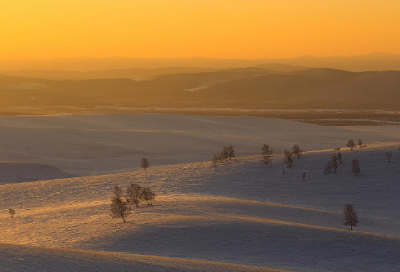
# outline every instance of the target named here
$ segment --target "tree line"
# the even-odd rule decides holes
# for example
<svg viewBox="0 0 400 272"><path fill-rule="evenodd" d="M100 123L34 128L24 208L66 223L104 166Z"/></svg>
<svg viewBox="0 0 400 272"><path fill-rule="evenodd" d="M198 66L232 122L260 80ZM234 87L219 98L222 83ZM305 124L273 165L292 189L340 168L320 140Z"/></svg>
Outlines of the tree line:
<svg viewBox="0 0 400 272"><path fill-rule="evenodd" d="M214 166L218 166L216 165L232 159L233 158L235 158L235 150L233 146L231 145L227 146L224 146L222 150L214 154L212 158L212 165Z"/></svg>

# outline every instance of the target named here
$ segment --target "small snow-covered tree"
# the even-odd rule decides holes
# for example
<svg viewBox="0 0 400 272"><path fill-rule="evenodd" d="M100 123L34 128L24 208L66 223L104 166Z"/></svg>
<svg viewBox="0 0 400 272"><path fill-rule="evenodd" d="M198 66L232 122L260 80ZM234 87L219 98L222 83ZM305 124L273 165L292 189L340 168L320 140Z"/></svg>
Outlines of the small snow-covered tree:
<svg viewBox="0 0 400 272"><path fill-rule="evenodd" d="M285 149L284 155L284 159L283 163L287 165L286 166L290 168L293 164L293 160L292 153L286 150Z"/></svg>
<svg viewBox="0 0 400 272"><path fill-rule="evenodd" d="M121 218L125 224L126 220L126 219L130 213L130 207L126 201L122 198L122 190L116 185L114 188L114 192L113 196L111 200L110 210L112 219L113 218Z"/></svg>
<svg viewBox="0 0 400 272"><path fill-rule="evenodd" d="M147 169L147 167L148 169L150 165L148 159L146 158L142 158L141 163L141 168L142 168L146 171Z"/></svg>
<svg viewBox="0 0 400 272"><path fill-rule="evenodd" d="M348 145L346 146L351 148L351 152L355 146L354 140L353 139L349 139L347 144Z"/></svg>
<svg viewBox="0 0 400 272"><path fill-rule="evenodd" d="M352 170L356 177L357 176L360 174L360 164L358 160L359 159L353 159L351 163L352 167Z"/></svg>
<svg viewBox="0 0 400 272"><path fill-rule="evenodd" d="M274 152L272 151L274 150L270 149L269 145L264 144L262 147L262 155L266 155L268 156L272 154Z"/></svg>
<svg viewBox="0 0 400 272"><path fill-rule="evenodd" d="M346 204L344 210L344 214L345 220L344 225L348 226L349 225L351 226L351 230L353 229L353 225L355 228L359 222L358 220L358 216L353 207L351 204Z"/></svg>
<svg viewBox="0 0 400 272"><path fill-rule="evenodd" d="M392 155L393 155L392 152L388 152L386 153L386 157L389 163L390 161L391 163Z"/></svg>
<svg viewBox="0 0 400 272"><path fill-rule="evenodd" d="M13 219L14 215L16 214L15 209L11 208L10 207L8 211L9 213L11 218Z"/></svg>
<svg viewBox="0 0 400 272"><path fill-rule="evenodd" d="M339 164L342 164L342 154L340 151L337 155L337 158L339 162Z"/></svg>
<svg viewBox="0 0 400 272"><path fill-rule="evenodd" d="M303 155L302 154L303 151L298 144L295 144L292 148L292 153L296 155L298 159L299 158Z"/></svg>

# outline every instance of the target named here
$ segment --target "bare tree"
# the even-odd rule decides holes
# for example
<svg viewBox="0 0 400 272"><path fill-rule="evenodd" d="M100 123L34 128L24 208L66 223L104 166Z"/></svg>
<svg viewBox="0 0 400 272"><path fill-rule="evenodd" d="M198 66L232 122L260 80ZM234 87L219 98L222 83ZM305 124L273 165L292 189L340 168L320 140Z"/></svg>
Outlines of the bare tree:
<svg viewBox="0 0 400 272"><path fill-rule="evenodd" d="M14 216L16 212L15 213L15 209L11 208L10 207L8 211L12 219L13 219Z"/></svg>
<svg viewBox="0 0 400 272"><path fill-rule="evenodd" d="M152 191L149 187L145 187L143 188L142 189L142 195L144 200L147 201L148 205L152 205L152 203L155 198L156 194L153 192Z"/></svg>
<svg viewBox="0 0 400 272"><path fill-rule="evenodd" d="M229 157L229 154L228 147L224 146L222 152L223 159L225 159L227 161Z"/></svg>
<svg viewBox="0 0 400 272"><path fill-rule="evenodd" d="M295 144L292 148L293 154L297 155L297 158L300 158L302 155L303 150L302 150L298 144Z"/></svg>
<svg viewBox="0 0 400 272"><path fill-rule="evenodd" d="M304 181L306 177L306 172L303 172L302 177L303 182Z"/></svg>
<svg viewBox="0 0 400 272"><path fill-rule="evenodd" d="M358 139L358 142L359 148L362 148L363 144L362 140L360 139Z"/></svg>
<svg viewBox="0 0 400 272"><path fill-rule="evenodd" d="M110 210L111 212L111 217L114 218L121 218L125 224L126 220L126 219L130 213L130 207L126 201L122 199L122 190L116 185L114 188L114 194L111 200Z"/></svg>
<svg viewBox="0 0 400 272"><path fill-rule="evenodd" d="M351 148L351 151L353 151L353 149L355 146L354 140L353 139L349 139L347 144L348 145L346 146Z"/></svg>
<svg viewBox="0 0 400 272"><path fill-rule="evenodd" d="M268 156L272 154L274 152L272 151L274 150L270 149L269 145L264 144L262 147L262 155L266 155Z"/></svg>
<svg viewBox="0 0 400 272"><path fill-rule="evenodd" d="M133 205L137 205L135 206L138 207L141 199L142 197L142 189L140 185L131 183L129 187L126 190L126 200L129 204Z"/></svg>
<svg viewBox="0 0 400 272"><path fill-rule="evenodd" d="M286 166L290 168L293 164L293 162L292 153L286 150L285 149L284 155L284 159L283 163L287 165Z"/></svg>
<svg viewBox="0 0 400 272"><path fill-rule="evenodd" d="M141 168L142 168L146 171L147 169L147 167L148 169L150 165L148 159L146 158L142 158L141 163Z"/></svg>
<svg viewBox="0 0 400 272"><path fill-rule="evenodd" d="M263 155L262 158L261 162L267 167L272 164L270 157L266 155Z"/></svg>
<svg viewBox="0 0 400 272"><path fill-rule="evenodd" d="M229 160L232 160L230 159L235 158L235 151L233 146L231 145L227 148Z"/></svg>
<svg viewBox="0 0 400 272"><path fill-rule="evenodd" d="M357 176L360 174L360 164L358 160L359 159L353 159L351 163L352 167L352 170L356 177Z"/></svg>
<svg viewBox="0 0 400 272"><path fill-rule="evenodd" d="M223 163L227 158L225 153L222 151L221 151L217 153L217 155L219 163Z"/></svg>
<svg viewBox="0 0 400 272"><path fill-rule="evenodd" d="M340 165L341 163L342 165L342 154L340 151L337 155L337 157Z"/></svg>
<svg viewBox="0 0 400 272"><path fill-rule="evenodd" d="M329 173L331 173L332 167L332 161L328 161L324 166L324 174Z"/></svg>
<svg viewBox="0 0 400 272"><path fill-rule="evenodd" d="M353 228L353 226L356 227L358 223L359 223L357 214L354 209L352 205L350 204L346 204L345 206L344 213L345 221L344 225L348 226L349 224L351 227L351 231Z"/></svg>
<svg viewBox="0 0 400 272"><path fill-rule="evenodd" d="M391 163L392 155L393 155L392 152L388 152L386 153L386 157L389 163L390 161Z"/></svg>
<svg viewBox="0 0 400 272"><path fill-rule="evenodd" d="M335 173L338 167L338 162L337 157L338 156L335 155L331 156L331 160L332 168L334 171Z"/></svg>

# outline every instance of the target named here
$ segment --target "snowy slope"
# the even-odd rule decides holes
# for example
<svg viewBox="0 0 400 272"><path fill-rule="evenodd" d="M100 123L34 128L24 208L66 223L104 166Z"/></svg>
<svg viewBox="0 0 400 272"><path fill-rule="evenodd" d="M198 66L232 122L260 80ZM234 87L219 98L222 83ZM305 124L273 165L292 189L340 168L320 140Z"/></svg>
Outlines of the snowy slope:
<svg viewBox="0 0 400 272"><path fill-rule="evenodd" d="M26 182L29 181L46 180L59 179L73 177L74 175L64 172L57 168L48 165L31 163L17 162L0 162L0 185L10 183Z"/></svg>
<svg viewBox="0 0 400 272"><path fill-rule="evenodd" d="M76 250L54 249L6 244L0 244L0 271L9 272L23 272L28 271L51 272L55 271L66 272L99 272L124 271L172 272L187 271L201 272L202 271L209 271L222 272L226 271L239 272L291 272L281 270L258 267L211 262L162 257L115 253Z"/></svg>
<svg viewBox="0 0 400 272"><path fill-rule="evenodd" d="M276 152L281 153L286 149L290 149L294 143L300 143L305 150L315 150L343 146L349 138L356 139L362 138L365 143L381 141L399 141L400 126L390 126L388 131L382 131L380 127L375 127L362 131L358 128L346 127L325 127L285 120L240 116L242 117L214 117L172 114L128 114L124 115L84 115L62 116L28 116L0 117L0 161L20 161L50 165L76 175L89 175L128 172L138 169L141 158L148 157L152 166L204 161L209 160L214 153L225 145L233 144L239 157L259 154L262 144L269 144Z"/></svg>
<svg viewBox="0 0 400 272"><path fill-rule="evenodd" d="M259 156L239 158L215 167L208 162L168 166L151 167L147 172L141 171L118 174L4 185L0 187L1 228L0 243L97 251L110 257L116 256L114 252L235 264L296 271L400 271L400 238L398 213L400 189L398 182L400 156L397 152L400 142L390 143L379 143L355 150L343 149L343 164L339 166L337 173L322 175L323 166L332 153L333 149L306 152L301 159L295 159L293 167L282 174L282 155L273 155L273 166L267 169L260 162ZM109 206L112 188L116 184L126 188L131 182L152 187L158 195L154 206L142 205L136 209L125 224L109 217ZM344 225L342 211L346 203L353 204L359 215L360 224L352 232ZM49 268L60 262L60 256L73 256L72 262L79 264L84 262L72 252L53 251L41 253L47 257ZM358 157L361 165L361 175L355 178L350 168L350 160ZM16 259L8 262L10 271L22 271L23 264ZM155 261L151 265L163 265L162 271L167 271L169 261ZM9 218L6 212L9 207L14 207L17 213L14 219ZM28 264L38 266L36 253L28 257ZM393 162L386 162L385 155L387 151L393 152ZM180 272L194 267L183 262ZM88 265L88 271L100 263L94 260L92 265ZM301 181L302 172L308 173L306 179ZM215 271L204 267L198 271ZM224 271L235 271L233 267Z"/></svg>

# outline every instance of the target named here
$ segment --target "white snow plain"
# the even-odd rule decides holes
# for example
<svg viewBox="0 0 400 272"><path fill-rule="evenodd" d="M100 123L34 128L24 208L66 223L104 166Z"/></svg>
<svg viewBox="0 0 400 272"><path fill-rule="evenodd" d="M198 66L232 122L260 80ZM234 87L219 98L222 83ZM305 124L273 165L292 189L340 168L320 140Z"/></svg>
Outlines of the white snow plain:
<svg viewBox="0 0 400 272"><path fill-rule="evenodd" d="M243 117L215 117L175 114L122 114L118 115L71 115L49 116L24 116L0 117L0 161L17 161L51 165L71 174L81 176L129 172L140 168L140 159L147 156L152 166L208 161L216 151L221 150L224 145L233 144L239 157L260 154L262 144L269 144L276 153L281 153L286 149L290 149L296 143L300 144L304 150L317 150L342 146L346 144L348 139L362 139L366 144L381 141L398 141L400 136L400 126L380 127L325 127L286 120L241 116Z"/></svg>
<svg viewBox="0 0 400 272"><path fill-rule="evenodd" d="M40 122L31 122L24 117L8 124L2 119L2 134L5 126L25 133L28 125L35 134L43 125L44 131L56 135L70 135L72 147L89 131L109 132L110 139L125 139L121 144L136 143L135 149L143 148L144 155L151 147L157 155L166 152L165 163L177 153L180 161L185 159L178 155L195 149L205 157L205 161L171 165L152 166L146 171L140 170L124 173L5 184L0 186L0 271L266 271L400 271L400 220L398 216L400 188L399 184L400 168L399 142L382 142L396 140L398 127L356 128L328 128L282 120L247 117L209 117L162 115L163 123L158 115L79 116L39 118ZM158 194L154 206L141 205L133 209L127 223L109 216L109 206L113 186L118 185L125 189L131 182L150 187ZM213 167L209 161L210 155L225 144L233 144L240 157ZM308 151L282 174L282 156L279 151L290 148L295 142ZM262 143L270 144L277 152L272 157L272 166L267 168L261 164L259 155L243 157L251 147L257 155ZM345 204L353 204L361 222L352 232L343 223L343 209ZM323 166L330 156L339 152L332 149L339 146L344 160L335 173L323 175ZM136 128L134 136L140 135L145 144L130 141L113 131L122 129L124 134L131 121ZM368 147L353 149L343 148L348 138L362 138ZM103 134L90 134L99 147L110 145ZM355 158L359 159L362 173L356 177L352 172L350 162ZM68 147L60 146L52 159L63 164L62 151L68 152ZM153 117L160 124L156 133L150 125ZM187 132L171 132L173 136L162 139L170 131L182 131L186 119ZM91 160L82 155L75 159L85 165ZM11 206L17 211L13 220L7 213ZM386 160L386 152L393 152L392 163ZM169 140L179 146L175 149L169 147ZM159 141L156 145L160 150L152 146L151 139ZM51 148L44 147L47 151L40 156L52 153ZM200 160L196 155L187 154L188 158ZM90 130L86 124L84 120L90 120ZM89 153L104 151L87 149ZM149 131L142 135L136 130ZM308 175L302 180L303 171ZM149 135L158 135L148 140ZM216 131L210 135L211 128Z"/></svg>

